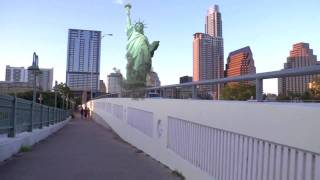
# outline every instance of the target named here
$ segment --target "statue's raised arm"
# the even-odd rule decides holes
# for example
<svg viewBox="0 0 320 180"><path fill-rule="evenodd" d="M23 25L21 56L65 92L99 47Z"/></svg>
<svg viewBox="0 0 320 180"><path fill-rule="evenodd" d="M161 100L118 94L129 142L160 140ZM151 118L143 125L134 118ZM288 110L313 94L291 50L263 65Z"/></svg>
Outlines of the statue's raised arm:
<svg viewBox="0 0 320 180"><path fill-rule="evenodd" d="M126 31L128 32L132 26L130 14L130 11L132 7L131 4L126 4L125 6L127 17L127 24Z"/></svg>

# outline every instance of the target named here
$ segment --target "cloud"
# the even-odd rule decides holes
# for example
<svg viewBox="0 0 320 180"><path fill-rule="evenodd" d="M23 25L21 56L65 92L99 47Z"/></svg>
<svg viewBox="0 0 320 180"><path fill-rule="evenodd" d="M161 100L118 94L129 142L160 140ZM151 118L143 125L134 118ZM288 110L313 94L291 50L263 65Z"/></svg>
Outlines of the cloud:
<svg viewBox="0 0 320 180"><path fill-rule="evenodd" d="M122 5L124 3L123 0L114 0L113 3Z"/></svg>

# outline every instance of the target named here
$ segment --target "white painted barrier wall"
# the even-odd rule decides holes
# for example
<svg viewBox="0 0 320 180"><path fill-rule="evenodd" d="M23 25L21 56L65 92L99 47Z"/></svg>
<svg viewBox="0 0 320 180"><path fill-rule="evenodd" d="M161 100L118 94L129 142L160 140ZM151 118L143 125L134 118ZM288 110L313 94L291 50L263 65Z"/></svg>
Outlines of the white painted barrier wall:
<svg viewBox="0 0 320 180"><path fill-rule="evenodd" d="M187 179L194 180L204 179L229 180L239 179L246 180L320 180L320 104L300 104L241 102L158 99L135 100L123 98L95 99L91 105L96 118L100 123L103 119L123 139L175 170L182 172Z"/></svg>
<svg viewBox="0 0 320 180"><path fill-rule="evenodd" d="M70 118L66 119L68 120L52 125L48 126L45 126L41 129L35 129L31 132L25 132L17 134L16 137L12 138L6 137L0 137L0 162L5 160L9 158L13 155L19 152L20 148L23 146L31 146L40 141L46 138L60 129L67 123L69 122Z"/></svg>

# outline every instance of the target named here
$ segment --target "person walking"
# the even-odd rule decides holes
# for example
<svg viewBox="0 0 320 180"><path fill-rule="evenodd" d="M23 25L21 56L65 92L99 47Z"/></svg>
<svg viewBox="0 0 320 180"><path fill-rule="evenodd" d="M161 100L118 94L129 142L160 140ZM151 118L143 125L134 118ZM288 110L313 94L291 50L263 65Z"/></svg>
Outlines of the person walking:
<svg viewBox="0 0 320 180"><path fill-rule="evenodd" d="M88 108L86 106L84 110L84 114L85 120L87 118L88 114Z"/></svg>
<svg viewBox="0 0 320 180"><path fill-rule="evenodd" d="M82 106L80 112L81 116L81 119L83 119L84 111L83 107Z"/></svg>

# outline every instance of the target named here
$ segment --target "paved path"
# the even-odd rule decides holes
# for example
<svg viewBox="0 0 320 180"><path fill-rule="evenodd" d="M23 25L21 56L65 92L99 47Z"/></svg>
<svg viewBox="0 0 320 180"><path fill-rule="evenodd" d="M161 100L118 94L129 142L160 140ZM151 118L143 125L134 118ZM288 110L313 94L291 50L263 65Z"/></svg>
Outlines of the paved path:
<svg viewBox="0 0 320 180"><path fill-rule="evenodd" d="M24 153L20 156L16 156L0 166L0 179L3 180L90 180L170 180L179 179L171 174L171 171L156 161L147 156L142 153L137 153L137 150L119 140L114 133L90 120L81 120L78 118L69 123L61 130L33 147L32 152Z"/></svg>

